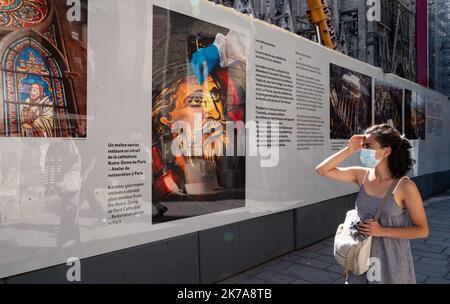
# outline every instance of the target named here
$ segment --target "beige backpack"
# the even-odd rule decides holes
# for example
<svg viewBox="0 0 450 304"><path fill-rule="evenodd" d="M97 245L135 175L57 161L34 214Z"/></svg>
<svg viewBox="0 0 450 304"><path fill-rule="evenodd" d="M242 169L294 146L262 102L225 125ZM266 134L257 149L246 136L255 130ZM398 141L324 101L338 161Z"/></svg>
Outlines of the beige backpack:
<svg viewBox="0 0 450 304"><path fill-rule="evenodd" d="M340 225L335 236L334 247L334 255L337 261L344 269L344 275L347 279L350 272L356 275L362 275L368 271L370 266L372 236L366 236L358 232L361 221L356 210L355 209L348 212L344 223ZM390 195L398 185L399 181L398 178L392 182L390 187L378 209L374 220L378 222L388 201Z"/></svg>

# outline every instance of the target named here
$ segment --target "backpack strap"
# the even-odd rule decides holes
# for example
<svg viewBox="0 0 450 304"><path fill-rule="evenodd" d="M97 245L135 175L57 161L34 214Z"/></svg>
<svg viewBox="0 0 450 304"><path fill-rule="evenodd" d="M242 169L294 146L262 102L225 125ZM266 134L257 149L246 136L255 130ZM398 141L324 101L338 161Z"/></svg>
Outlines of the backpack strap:
<svg viewBox="0 0 450 304"><path fill-rule="evenodd" d="M383 201L378 208L377 212L374 219L375 221L379 221L380 218L384 209L387 204L389 197L397 187L400 181L399 179L395 179L390 186L383 200Z"/></svg>
<svg viewBox="0 0 450 304"><path fill-rule="evenodd" d="M352 263L354 259L354 255L356 250L356 246L354 245L350 247L345 258L344 276L345 282L347 285L348 283L348 281L349 275L352 269Z"/></svg>

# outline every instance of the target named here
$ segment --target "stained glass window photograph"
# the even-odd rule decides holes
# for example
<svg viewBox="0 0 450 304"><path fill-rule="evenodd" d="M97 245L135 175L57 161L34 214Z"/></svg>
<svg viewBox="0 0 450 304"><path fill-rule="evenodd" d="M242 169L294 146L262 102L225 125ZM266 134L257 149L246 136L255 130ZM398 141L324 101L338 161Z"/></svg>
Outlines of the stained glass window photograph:
<svg viewBox="0 0 450 304"><path fill-rule="evenodd" d="M87 16L80 18L70 18L66 1L62 0L2 0L0 4L0 81L1 85L0 130L0 136L6 137L53 138L69 138L86 137L86 118L87 106L86 102L87 66ZM86 16L87 10L87 1L81 1L80 12Z"/></svg>

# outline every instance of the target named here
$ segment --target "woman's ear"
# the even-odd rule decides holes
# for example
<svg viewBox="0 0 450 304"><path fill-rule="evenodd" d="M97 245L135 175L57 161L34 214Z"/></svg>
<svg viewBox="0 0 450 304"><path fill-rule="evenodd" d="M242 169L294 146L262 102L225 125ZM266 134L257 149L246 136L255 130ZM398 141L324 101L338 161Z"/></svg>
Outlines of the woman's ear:
<svg viewBox="0 0 450 304"><path fill-rule="evenodd" d="M384 157L388 157L392 152L392 148L390 147L385 147L384 150Z"/></svg>

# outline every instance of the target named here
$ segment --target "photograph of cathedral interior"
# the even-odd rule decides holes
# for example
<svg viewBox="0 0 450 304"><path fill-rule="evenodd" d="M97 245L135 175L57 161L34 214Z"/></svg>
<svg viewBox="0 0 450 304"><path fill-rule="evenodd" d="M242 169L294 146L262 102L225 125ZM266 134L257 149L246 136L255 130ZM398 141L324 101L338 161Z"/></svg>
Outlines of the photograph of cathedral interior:
<svg viewBox="0 0 450 304"><path fill-rule="evenodd" d="M411 140L426 140L426 99L422 95L410 90L405 90L405 133L407 138Z"/></svg>
<svg viewBox="0 0 450 304"><path fill-rule="evenodd" d="M368 76L352 71L334 64L330 64L330 123L331 139L349 139L356 134L361 134L372 125L372 78Z"/></svg>
<svg viewBox="0 0 450 304"><path fill-rule="evenodd" d="M87 0L68 2L64 0L0 0L0 84L0 133L0 137L61 138L86 138L87 90Z"/></svg>
<svg viewBox="0 0 450 304"><path fill-rule="evenodd" d="M388 83L382 81L376 80L375 89L375 124L381 124L385 123L390 125L396 128L399 132L403 133L403 89L394 86Z"/></svg>

